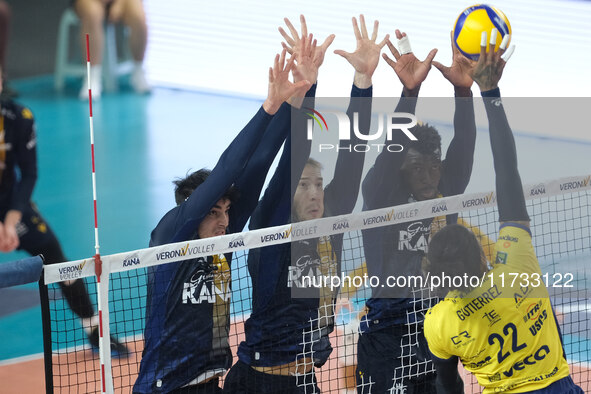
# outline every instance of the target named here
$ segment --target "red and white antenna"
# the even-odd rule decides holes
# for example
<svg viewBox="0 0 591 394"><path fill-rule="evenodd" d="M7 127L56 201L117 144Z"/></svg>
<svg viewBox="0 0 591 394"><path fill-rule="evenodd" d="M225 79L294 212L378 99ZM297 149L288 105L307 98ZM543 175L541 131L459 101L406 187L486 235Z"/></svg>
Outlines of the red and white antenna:
<svg viewBox="0 0 591 394"><path fill-rule="evenodd" d="M108 265L104 271L100 257L100 251L98 229L97 200L96 185L95 160L94 137L92 101L91 70L89 40L89 35L86 33L87 69L87 74L89 101L90 141L91 145L92 167L92 181L94 213L95 253L94 257L95 265L95 272L97 279L97 291L99 322L99 346L101 385L101 393L113 393L113 385L111 367L111 357L110 340L109 317L108 295L109 285L109 270Z"/></svg>

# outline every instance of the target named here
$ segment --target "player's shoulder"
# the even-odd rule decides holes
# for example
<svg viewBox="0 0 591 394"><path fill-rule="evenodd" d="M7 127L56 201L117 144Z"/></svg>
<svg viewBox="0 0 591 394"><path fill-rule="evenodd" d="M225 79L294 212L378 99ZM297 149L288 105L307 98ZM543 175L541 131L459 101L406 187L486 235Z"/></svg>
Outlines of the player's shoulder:
<svg viewBox="0 0 591 394"><path fill-rule="evenodd" d="M29 108L22 105L14 101L10 100L2 100L0 106L3 116L9 119L14 120L20 119L29 120L33 120L33 113Z"/></svg>
<svg viewBox="0 0 591 394"><path fill-rule="evenodd" d="M455 309L456 299L455 297L446 297L428 310L425 316L425 325L429 324L436 327L441 326L443 322L448 318L450 312Z"/></svg>
<svg viewBox="0 0 591 394"><path fill-rule="evenodd" d="M503 222L500 226L499 232L501 236L506 235L513 235L520 236L518 235L526 236L532 239L532 235L530 227L522 223L517 222L513 222L507 221L508 222Z"/></svg>

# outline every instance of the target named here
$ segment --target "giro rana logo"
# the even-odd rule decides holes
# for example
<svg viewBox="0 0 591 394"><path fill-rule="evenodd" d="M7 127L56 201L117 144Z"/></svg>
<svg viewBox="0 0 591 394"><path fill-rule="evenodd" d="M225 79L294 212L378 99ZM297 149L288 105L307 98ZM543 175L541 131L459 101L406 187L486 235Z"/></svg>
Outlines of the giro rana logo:
<svg viewBox="0 0 591 394"><path fill-rule="evenodd" d="M336 117L337 121L337 134L339 143L319 143L318 152L329 151L339 151L344 149L350 151L360 152L377 151L378 153L384 150L391 152L401 152L404 148L401 144L391 143L395 132L402 132L409 140L416 141L418 140L409 129L416 126L418 122L414 114L402 112L388 113L378 113L372 115L377 115L377 130L373 132L369 131L360 131L359 122L360 116L358 112L353 113L352 121L346 113L341 111L324 111L324 115L317 111L311 108L304 108L309 111L307 114L310 118L307 123L307 136L308 140L313 140L313 131L315 122L321 130L329 130L328 124L326 120L326 115L330 114ZM363 142L352 145L348 143L352 137L351 135L352 131L357 139ZM378 144L377 140L381 140L386 133L386 140Z"/></svg>

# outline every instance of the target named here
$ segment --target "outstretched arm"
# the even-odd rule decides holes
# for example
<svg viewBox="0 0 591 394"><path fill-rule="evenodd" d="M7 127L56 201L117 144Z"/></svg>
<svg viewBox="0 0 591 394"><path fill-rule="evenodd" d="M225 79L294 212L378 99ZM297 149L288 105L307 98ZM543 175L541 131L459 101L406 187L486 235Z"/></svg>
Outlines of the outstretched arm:
<svg viewBox="0 0 591 394"><path fill-rule="evenodd" d="M328 215L338 215L352 212L357 200L365 156L364 152L357 152L351 148L363 142L356 133L354 129L354 114L358 114L358 132L365 134L369 133L371 117L372 77L379 62L380 53L389 37L387 34L380 42L376 42L378 35L379 22L375 20L371 39L368 33L364 17L360 14L360 24L358 25L356 17L352 17L353 29L357 43L357 48L351 53L341 50L336 50L335 53L345 58L355 69L354 81L351 93L351 98L347 112L351 127L350 134L352 138L348 141L340 141L340 148L333 178L330 184L325 188L325 206Z"/></svg>
<svg viewBox="0 0 591 394"><path fill-rule="evenodd" d="M381 55L384 59L393 69L403 85L402 96L395 110L396 113L407 113L414 114L419 90L422 83L426 78L430 69L433 59L437 53L437 49L432 49L424 61L418 60L411 50L407 34L396 29L396 34L400 51L388 39L386 44L390 50L394 60L385 54ZM398 131L393 133L390 143L402 146L402 151L397 153L391 152L384 149L376 159L374 166L370 169L363 182L364 209L370 209L384 208L391 205L390 196L393 188L399 188L402 182L400 170L405 157L405 152L410 141L404 133ZM408 122L409 118L400 118L399 122Z"/></svg>
<svg viewBox="0 0 591 394"><path fill-rule="evenodd" d="M309 89L298 92L299 96L292 97L290 101L291 108L284 124L290 131L277 167L273 176L263 196L251 218L250 229L258 228L287 223L290 218L290 204L292 192L297 186L301 173L310 154L311 142L306 137L306 122L307 118L305 112L314 107L314 99L316 87L314 83ZM334 35L328 36L320 47L316 43L308 33L305 17L300 15L301 36L290 21L285 17L285 22L291 34L289 34L280 26L279 31L285 40L282 44L285 50L296 58L296 66L293 71L295 82L303 79L316 82L319 68L323 62L326 51L334 39ZM280 204L286 209L277 209Z"/></svg>
<svg viewBox="0 0 591 394"><path fill-rule="evenodd" d="M401 32L397 29L395 32L400 50L400 52L396 49L390 40L386 41L388 46L394 58L394 59L389 58L385 53L382 55L384 59L393 69L403 85L403 97L417 97L422 83L426 78L430 70L432 62L437 52L437 49L432 49L423 62L419 60L412 51L408 37L405 32Z"/></svg>
<svg viewBox="0 0 591 394"><path fill-rule="evenodd" d="M486 32L483 32L479 62L470 71L472 77L480 88L483 98L489 122L490 139L496 177L496 188L500 222L509 221L529 225L529 218L526 208L522 184L517 166L517 157L514 137L507 120L500 96L498 84L507 61L513 51L513 46L505 51L510 35L505 36L498 50L492 48L486 53L487 41ZM496 29L491 34L491 42L496 41Z"/></svg>
<svg viewBox="0 0 591 394"><path fill-rule="evenodd" d="M281 104L303 86L310 85L306 80L293 84L288 79L288 75L293 66L294 59L285 62L286 51L276 56L273 67L269 69L269 85L267 98L257 113L239 134L221 156L218 162L205 182L197 188L187 200L176 209L168 213L161 221L153 234L153 238L159 234L175 234L172 239L166 240L166 242L175 242L191 238L197 229L199 224L212 207L241 174L259 143L272 118L279 108Z"/></svg>
<svg viewBox="0 0 591 394"><path fill-rule="evenodd" d="M476 128L474 111L471 88L473 81L470 75L470 70L475 62L462 55L453 42L453 32L450 36L452 50L452 63L449 68L434 60L433 65L440 70L443 76L453 85L455 94L454 134L443 163L441 191L446 195L454 195L464 192L470 179L473 163L476 135Z"/></svg>

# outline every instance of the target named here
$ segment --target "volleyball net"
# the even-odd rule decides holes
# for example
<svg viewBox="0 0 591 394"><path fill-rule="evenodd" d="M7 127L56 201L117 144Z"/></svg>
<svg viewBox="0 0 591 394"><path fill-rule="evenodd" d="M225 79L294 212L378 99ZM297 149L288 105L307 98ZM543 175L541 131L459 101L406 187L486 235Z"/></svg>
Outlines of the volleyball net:
<svg viewBox="0 0 591 394"><path fill-rule="evenodd" d="M316 342L323 332L327 334L332 350L323 366L314 368L317 386L302 373L301 384L308 393L318 389L325 393L355 392L359 384L371 387L371 382L356 381L357 342L364 319L364 304L376 288L368 273L364 250L362 232L408 222L411 213L414 221L434 217L433 226L442 217L458 213L458 221L471 229L480 241L489 261L498 232L498 216L495 192L455 196L336 217L332 217L212 238L176 243L102 257L103 272L109 272L107 333L124 342L131 352L128 357L111 359L111 372L114 392L131 392L139 370L146 332L146 306L149 287L163 285L150 281L149 271L159 267L194 264L197 258L233 253L230 265L225 269L222 262L210 262L202 270L214 269L210 285L192 288L186 284L186 301L229 300L213 307L215 333L212 347L223 350L227 340L235 364L237 347L245 336L245 321L251 316L253 300L253 282L262 287L260 278L252 278L248 266L248 254L268 247L343 234L342 254L332 293L322 293L331 284L320 286L312 296L322 300L318 315L309 321L308 328L297 334L302 348L293 361L313 359ZM589 370L591 362L591 307L589 303L591 278L591 174L524 186L524 191L530 216L533 242L563 336L564 347L574 381L586 391L591 389ZM94 258L44 266L45 295L42 300L48 392L100 392L101 376L98 356L87 343L85 331L60 294L58 282L84 278L92 298L96 295ZM396 282L396 286L406 290L396 297L412 299L407 315L407 332L401 335L400 342L402 367L394 374L401 381L434 372L430 360L417 361L414 355L425 311L434 303L430 286ZM470 375L463 372L467 392L481 392L480 387ZM216 274L231 275L231 290L216 282ZM265 332L280 344L287 331ZM289 265L291 258L285 256L276 263ZM190 369L179 360L178 369ZM336 290L340 295L334 304ZM229 315L229 328L224 323ZM292 316L285 316L288 325Z"/></svg>

